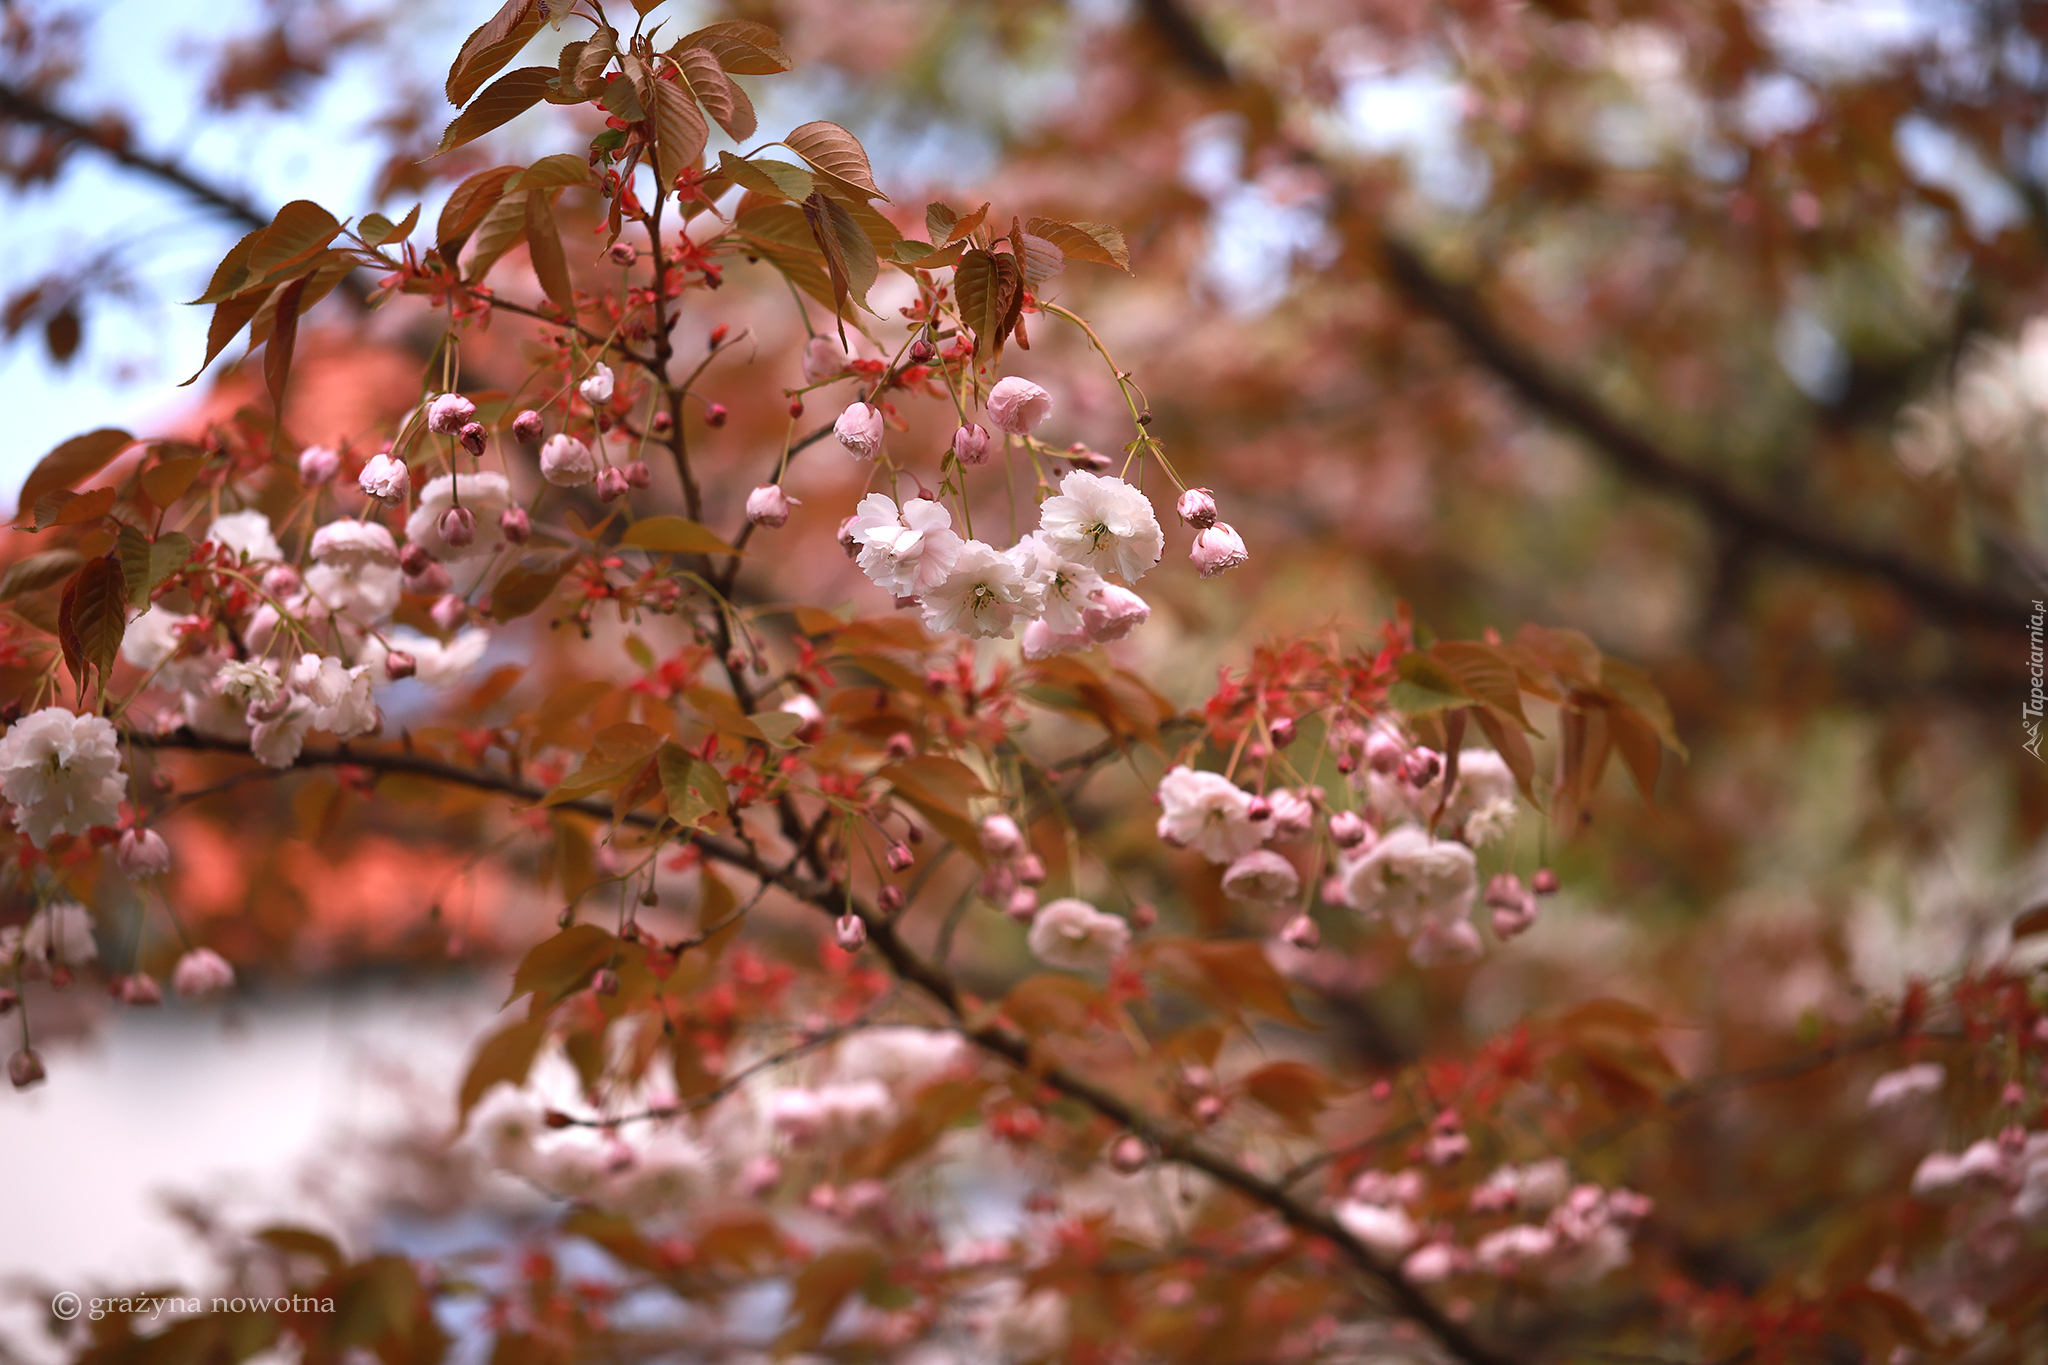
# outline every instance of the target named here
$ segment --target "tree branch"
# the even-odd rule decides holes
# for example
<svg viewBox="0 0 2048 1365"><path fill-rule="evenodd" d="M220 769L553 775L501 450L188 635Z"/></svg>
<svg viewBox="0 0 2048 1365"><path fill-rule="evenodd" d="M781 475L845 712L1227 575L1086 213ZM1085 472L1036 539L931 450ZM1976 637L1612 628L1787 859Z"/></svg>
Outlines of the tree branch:
<svg viewBox="0 0 2048 1365"><path fill-rule="evenodd" d="M947 1013L960 1033L982 1049L1146 1142L1161 1158L1190 1167L1274 1213L1297 1231L1330 1243L1381 1289L1393 1310L1424 1327L1448 1353L1469 1365L1508 1365L1509 1358L1477 1340L1397 1268L1383 1262L1331 1216L1288 1193L1282 1182L1257 1176L1195 1137L1056 1063L1035 1049L1030 1039L994 1021L977 1023L971 1016L985 1014L943 970L923 959L903 941L893 921L861 902L838 882L768 865L735 841L698 831L687 837L705 856L747 872L835 918L851 909L867 924L869 945L885 960L898 979L917 988ZM293 768L349 766L425 777L538 802L546 793L504 775L403 752L383 750L356 751L343 744L332 749L302 751ZM127 741L141 748L247 754L245 746L180 730L169 735L131 734ZM611 819L609 803L577 800L557 807ZM660 826L661 817L629 813L622 821L644 827Z"/></svg>
<svg viewBox="0 0 2048 1365"><path fill-rule="evenodd" d="M1812 512L1756 497L1659 445L1574 382L1553 369L1496 321L1477 292L1442 275L1415 246L1379 223L1368 234L1392 284L1413 308L1445 325L1473 356L1531 409L1580 437L1618 473L1647 488L1685 499L1714 522L1821 568L1881 582L1911 602L1934 624L2011 627L2032 609L2017 596L1989 584L1966 581L1889 548L1863 543ZM1143 14L1192 76L1212 88L1250 94L1181 0L1143 0ZM1305 149L1295 152L1316 163L1341 191L1345 177Z"/></svg>

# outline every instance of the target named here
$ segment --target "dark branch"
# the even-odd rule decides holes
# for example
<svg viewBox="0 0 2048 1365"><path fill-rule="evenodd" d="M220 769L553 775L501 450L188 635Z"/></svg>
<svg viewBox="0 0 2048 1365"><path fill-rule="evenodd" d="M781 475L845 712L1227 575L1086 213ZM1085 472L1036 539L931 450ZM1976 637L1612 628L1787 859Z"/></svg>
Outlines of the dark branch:
<svg viewBox="0 0 2048 1365"><path fill-rule="evenodd" d="M1915 604L1933 623L2010 627L2031 609L2020 598L1990 585L1961 580L1897 552L1863 542L1832 527L1810 511L1761 500L1664 449L1569 379L1555 372L1494 319L1476 292L1445 277L1412 245L1381 225L1370 233L1389 278L1410 305L1448 327L1474 357L1532 409L1578 435L1620 473L1643 486L1684 499L1722 526L1817 566L1882 582ZM1246 94L1228 63L1180 0L1144 0L1144 16L1195 78L1210 87ZM1333 167L1322 166L1340 190L1344 179Z"/></svg>

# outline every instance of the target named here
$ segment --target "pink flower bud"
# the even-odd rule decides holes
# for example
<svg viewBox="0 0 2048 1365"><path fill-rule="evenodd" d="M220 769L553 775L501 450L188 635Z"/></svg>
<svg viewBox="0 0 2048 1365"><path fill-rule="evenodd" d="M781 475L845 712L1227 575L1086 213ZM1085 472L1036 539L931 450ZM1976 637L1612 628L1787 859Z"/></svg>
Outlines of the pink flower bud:
<svg viewBox="0 0 2048 1365"><path fill-rule="evenodd" d="M515 545L524 543L529 539L531 532L531 523L529 514L521 507L514 506L506 508L500 515L499 522L501 531L506 541Z"/></svg>
<svg viewBox="0 0 2048 1365"><path fill-rule="evenodd" d="M1124 1174L1131 1174L1143 1169L1149 1161L1149 1152L1143 1140L1133 1134L1126 1134L1115 1141L1109 1150L1108 1159L1113 1168Z"/></svg>
<svg viewBox="0 0 2048 1365"><path fill-rule="evenodd" d="M1128 917L1129 922L1134 930L1139 931L1147 930L1156 925L1158 917L1156 908L1148 901L1138 901L1133 905Z"/></svg>
<svg viewBox="0 0 2048 1365"><path fill-rule="evenodd" d="M236 975L229 963L217 953L207 948L198 948L185 953L179 960L173 972L173 988L180 997L197 998L226 991L234 985Z"/></svg>
<svg viewBox="0 0 2048 1365"><path fill-rule="evenodd" d="M853 537L851 529L857 521L857 517L849 516L840 523L836 535L837 540L849 559L857 557L862 547L860 542Z"/></svg>
<svg viewBox="0 0 2048 1365"><path fill-rule="evenodd" d="M645 490L651 487L652 481L651 469L645 461L635 460L622 466L625 478L630 487L637 490Z"/></svg>
<svg viewBox="0 0 2048 1365"><path fill-rule="evenodd" d="M527 409L519 412L514 418L513 431L515 438L522 443L529 444L537 442L542 438L544 427L542 415L538 411Z"/></svg>
<svg viewBox="0 0 2048 1365"><path fill-rule="evenodd" d="M838 918L835 923L834 933L837 946L849 953L857 952L867 941L868 933L866 924L859 915L849 913Z"/></svg>
<svg viewBox="0 0 2048 1365"><path fill-rule="evenodd" d="M1221 1096L1211 1094L1203 1096L1194 1103L1192 1113L1197 1122L1204 1125L1212 1124L1221 1116L1225 1108L1225 1101Z"/></svg>
<svg viewBox="0 0 2048 1365"><path fill-rule="evenodd" d="M163 997L161 987L155 979L145 974L138 973L123 978L119 984L118 995L123 1004L136 1007L161 1006Z"/></svg>
<svg viewBox="0 0 2048 1365"><path fill-rule="evenodd" d="M1129 588L1114 584L1105 584L1091 592L1082 612L1083 632L1090 641L1100 643L1121 639L1149 619L1151 608L1143 598Z"/></svg>
<svg viewBox="0 0 2048 1365"><path fill-rule="evenodd" d="M845 409L834 424L835 438L856 458L864 460L873 459L880 451L884 433L884 422L881 410L863 401L856 401Z"/></svg>
<svg viewBox="0 0 2048 1365"><path fill-rule="evenodd" d="M596 491L601 501L608 503L615 501L626 494L629 488L628 481L623 471L616 467L607 467L599 473L596 480Z"/></svg>
<svg viewBox="0 0 2048 1365"><path fill-rule="evenodd" d="M909 352L910 358L914 364L927 364L936 356L937 352L930 340L921 335L912 345Z"/></svg>
<svg viewBox="0 0 2048 1365"><path fill-rule="evenodd" d="M1095 451L1079 442L1070 445L1066 453L1066 457L1075 469L1096 473L1107 472L1112 466L1113 462L1108 455Z"/></svg>
<svg viewBox="0 0 2048 1365"><path fill-rule="evenodd" d="M161 875L169 870L171 857L167 842L155 830L131 828L123 832L117 845L116 854L117 865L123 874L132 879Z"/></svg>
<svg viewBox="0 0 2048 1365"><path fill-rule="evenodd" d="M775 528L783 527L789 519L791 506L797 501L788 498L778 483L770 483L756 486L747 497L745 510L748 521L754 524Z"/></svg>
<svg viewBox="0 0 2048 1365"><path fill-rule="evenodd" d="M551 484L562 487L572 487L590 484L597 476L597 464L595 456L584 442L563 432L559 432L544 443L540 451L539 462L543 477Z"/></svg>
<svg viewBox="0 0 2048 1365"><path fill-rule="evenodd" d="M469 606L461 597L451 593L442 595L431 606L429 614L436 626L443 631L453 631L469 619Z"/></svg>
<svg viewBox="0 0 2048 1365"><path fill-rule="evenodd" d="M431 401L428 411L428 426L431 431L445 435L455 435L468 423L474 419L476 410L472 402L458 394L448 393L437 396Z"/></svg>
<svg viewBox="0 0 2048 1365"><path fill-rule="evenodd" d="M591 981L591 989L595 994L603 996L612 996L617 994L620 988L620 979L615 969L605 967L594 972Z"/></svg>
<svg viewBox="0 0 2048 1365"><path fill-rule="evenodd" d="M1282 929L1280 936L1285 943L1303 951L1314 950L1320 944L1320 931L1316 921L1304 914L1293 917Z"/></svg>
<svg viewBox="0 0 2048 1365"><path fill-rule="evenodd" d="M474 542L476 535L475 516L468 507L451 507L442 514L438 522L438 532L450 547L464 547Z"/></svg>
<svg viewBox="0 0 2048 1365"><path fill-rule="evenodd" d="M387 653L385 660L385 670L388 680L395 682L412 676L416 673L417 663L415 658L409 651L393 650Z"/></svg>
<svg viewBox="0 0 2048 1365"><path fill-rule="evenodd" d="M1015 820L1007 814L997 813L982 818L979 828L979 836L982 849L993 858L1004 860L1015 858L1024 848L1023 835Z"/></svg>
<svg viewBox="0 0 2048 1365"><path fill-rule="evenodd" d="M1552 869L1546 867L1538 870L1532 877L1531 888L1536 895L1545 896L1556 894L1560 887L1559 877Z"/></svg>
<svg viewBox="0 0 2048 1365"><path fill-rule="evenodd" d="M1341 849L1355 849L1366 843L1373 835L1372 827L1357 813L1350 811L1340 811L1332 814L1329 819L1329 832L1334 843Z"/></svg>
<svg viewBox="0 0 2048 1365"><path fill-rule="evenodd" d="M805 743L813 743L824 734L826 723L825 713L814 698L799 691L781 703L779 709L797 717L799 724L794 737Z"/></svg>
<svg viewBox="0 0 2048 1365"><path fill-rule="evenodd" d="M907 732L899 732L890 736L886 746L887 753L892 760L900 761L914 756L916 749L915 739Z"/></svg>
<svg viewBox="0 0 2048 1365"><path fill-rule="evenodd" d="M1512 873L1501 873L1490 879L1485 892L1485 903L1491 912L1492 926L1496 935L1504 941L1518 936L1533 925L1538 915L1538 908L1534 897L1523 885L1520 879Z"/></svg>
<svg viewBox="0 0 2048 1365"><path fill-rule="evenodd" d="M452 591L453 581L447 569L439 563L429 559L419 573L407 575L404 582L405 590L421 597L437 597Z"/></svg>
<svg viewBox="0 0 2048 1365"><path fill-rule="evenodd" d="M310 446L301 452L298 463L298 473L303 485L310 487L328 483L337 476L341 463L339 453L325 446Z"/></svg>
<svg viewBox="0 0 2048 1365"><path fill-rule="evenodd" d="M1177 501L1177 512L1183 522L1198 529L1206 529L1216 524L1218 511L1212 491L1204 487L1184 491Z"/></svg>
<svg viewBox="0 0 2048 1365"><path fill-rule="evenodd" d="M613 264L623 267L629 267L637 263L638 251L633 244L621 241L613 243L609 249L608 254Z"/></svg>
<svg viewBox="0 0 2048 1365"><path fill-rule="evenodd" d="M902 909L905 903L905 893L901 887L893 884L887 884L878 889L876 896L876 904L878 911L884 914L893 914Z"/></svg>
<svg viewBox="0 0 2048 1365"><path fill-rule="evenodd" d="M433 555L423 544L416 542L408 544L400 553L399 562L403 574L408 577L417 577L427 572L435 562Z"/></svg>
<svg viewBox="0 0 2048 1365"><path fill-rule="evenodd" d="M727 422L730 412L724 404L715 402L708 405L704 414L704 419L707 426L714 428L722 428Z"/></svg>
<svg viewBox="0 0 2048 1365"><path fill-rule="evenodd" d="M1014 435L1027 435L1051 415L1052 403L1050 394L1038 385L1015 375L998 381L991 390L986 401L986 408L991 421L1001 430Z"/></svg>
<svg viewBox="0 0 2048 1365"><path fill-rule="evenodd" d="M1424 746L1418 746L1408 753L1402 764L1401 775L1403 780L1413 786L1424 787L1434 781L1443 769L1443 758L1434 751Z"/></svg>
<svg viewBox="0 0 2048 1365"><path fill-rule="evenodd" d="M487 429L480 422L472 421L464 424L458 433L458 442L473 456L481 457L486 447L488 435Z"/></svg>
<svg viewBox="0 0 2048 1365"><path fill-rule="evenodd" d="M806 344L801 361L802 371L807 384L816 385L842 375L850 367L847 354L833 337L821 335L810 337Z"/></svg>
<svg viewBox="0 0 2048 1365"><path fill-rule="evenodd" d="M387 504L401 503L406 499L409 489L409 473L406 465L387 454L377 454L368 461L359 475L358 485L365 494Z"/></svg>
<svg viewBox="0 0 2048 1365"><path fill-rule="evenodd" d="M890 846L885 855L885 861L891 871L901 873L915 864L915 854L908 845L899 843Z"/></svg>
<svg viewBox="0 0 2048 1365"><path fill-rule="evenodd" d="M952 451L956 460L963 466L977 466L987 463L990 453L991 437L987 429L978 423L969 423L957 428L952 443Z"/></svg>
<svg viewBox="0 0 2048 1365"><path fill-rule="evenodd" d="M1038 896L1032 888L1020 886L1011 893L1004 907L1006 914L1011 918L1020 922L1029 922L1036 914L1038 907Z"/></svg>
<svg viewBox="0 0 2048 1365"><path fill-rule="evenodd" d="M1213 577L1247 562L1249 555L1243 540L1229 524L1218 521L1197 533L1189 556L1203 578Z"/></svg>
<svg viewBox="0 0 2048 1365"><path fill-rule="evenodd" d="M578 384L578 391L593 408L601 407L610 402L614 391L614 374L606 364L599 363L591 374Z"/></svg>
<svg viewBox="0 0 2048 1365"><path fill-rule="evenodd" d="M46 1071L38 1054L29 1048L22 1048L9 1058L8 1073L10 1081L17 1090L27 1089L46 1079Z"/></svg>
<svg viewBox="0 0 2048 1365"><path fill-rule="evenodd" d="M1034 887L1042 886L1047 878L1047 871L1043 860L1035 853L1027 853L1016 860L1014 870L1018 881L1024 885Z"/></svg>
<svg viewBox="0 0 2048 1365"><path fill-rule="evenodd" d="M781 1179L783 1171L782 1165L778 1159L769 1155L758 1155L748 1160L740 1170L737 1183L739 1193L745 1198L759 1198L773 1188Z"/></svg>
<svg viewBox="0 0 2048 1365"><path fill-rule="evenodd" d="M1274 720L1269 727L1269 736L1273 747L1277 749L1289 747L1296 737L1296 724L1291 718L1282 717Z"/></svg>
<svg viewBox="0 0 2048 1365"><path fill-rule="evenodd" d="M1246 819L1255 823L1270 819L1273 815L1273 806L1269 799L1263 796L1255 796L1246 809Z"/></svg>

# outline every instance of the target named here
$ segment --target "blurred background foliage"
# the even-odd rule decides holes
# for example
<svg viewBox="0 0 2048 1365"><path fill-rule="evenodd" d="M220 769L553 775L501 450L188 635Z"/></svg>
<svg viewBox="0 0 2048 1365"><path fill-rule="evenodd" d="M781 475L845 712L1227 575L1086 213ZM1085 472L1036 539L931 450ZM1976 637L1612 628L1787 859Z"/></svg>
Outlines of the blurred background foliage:
<svg viewBox="0 0 2048 1365"><path fill-rule="evenodd" d="M2048 785L2024 729L2030 621L2048 542L2048 9L2014 0L1552 0L792 2L671 6L678 27L734 16L777 27L797 73L752 84L766 130L829 117L858 133L906 226L929 199L1122 226L1132 274L1069 268L1052 292L1088 317L1147 394L1157 434L1190 482L1213 486L1254 558L1221 586L1160 574L1153 622L1125 661L1187 706L1262 641L1333 630L1361 640L1405 602L1424 638L1568 626L1646 669L1670 699L1689 762L1667 761L1647 804L1616 767L1578 830L1521 825L1511 866L1557 865L1567 888L1525 945L1471 969L1418 975L1367 955L1327 997L1378 1065L1469 1047L1526 1016L1594 995L1623 995L1685 1024L1664 1041L1687 1075L1726 1070L1861 1017L1873 1000L2006 953L2011 919L2041 898ZM233 14L162 5L187 36L169 51L132 52L111 15L11 0L0 61L0 169L9 180L5 400L37 442L5 452L12 483L61 436L140 411L195 437L261 393L254 366L216 365L182 408L160 396L198 360L203 310L177 311L230 240L300 194L342 213L436 211L452 185L477 168L577 147L597 129L587 109L540 108L473 148L426 160L448 117L438 63L482 13L477 5L275 0ZM198 913L241 918L244 948L320 980L356 961L413 960L431 848L459 849L468 830L357 813L325 852L270 841L330 789L312 779L275 826L220 812L221 859L193 858ZM1899 1173L1831 1159L1843 1137L1797 1085L1766 1090L1708 1122L1667 1124L1637 1157L1692 1180L1690 1261L1747 1288L1856 1238L1856 1221L1787 1218L1737 1235L1723 1193L1794 1179L1837 1213ZM427 319L411 299L371 316L340 292L312 316L284 425L297 442L357 440L408 405ZM761 359L722 378L733 422L705 439L711 495L728 519L776 451L804 323L777 281L739 270L683 326L753 325ZM829 540L858 475L822 449L790 477L808 505L746 582L757 600L858 598L866 589ZM1062 395L1063 436L1114 449L1122 404L1075 334L1039 318L1008 364ZM1082 816L1103 848L1136 848L1152 818L1136 784L1109 777ZM505 327L464 354L484 379L511 388L529 357ZM1164 912L1196 924L1225 912L1166 869L1155 884ZM340 872L377 843L382 892ZM464 932L517 946L534 920ZM596 274L596 238L571 264Z"/></svg>

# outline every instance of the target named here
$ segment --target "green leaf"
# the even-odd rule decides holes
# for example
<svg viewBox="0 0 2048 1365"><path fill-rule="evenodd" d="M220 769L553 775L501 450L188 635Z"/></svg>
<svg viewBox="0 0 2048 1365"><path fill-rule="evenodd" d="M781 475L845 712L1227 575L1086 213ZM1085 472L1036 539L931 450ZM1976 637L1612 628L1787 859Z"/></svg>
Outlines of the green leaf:
<svg viewBox="0 0 2048 1365"><path fill-rule="evenodd" d="M1093 223L1072 223L1033 217L1025 223L1025 230L1028 234L1042 238L1058 248L1066 258L1111 266L1130 273L1127 245L1120 230L1112 226Z"/></svg>
<svg viewBox="0 0 2048 1365"><path fill-rule="evenodd" d="M498 1082L506 1082L516 1087L524 1084L534 1059L547 1034L548 1020L544 1014L514 1023L492 1035L480 1044L461 1085L458 1100L457 1132L462 1130L472 1109Z"/></svg>
<svg viewBox="0 0 2048 1365"><path fill-rule="evenodd" d="M930 270L956 265L966 250L965 243L955 243L945 248L935 248L928 242L906 238L897 240L891 247L891 259L895 264Z"/></svg>
<svg viewBox="0 0 2048 1365"><path fill-rule="evenodd" d="M575 924L530 949L515 971L512 990L507 1003L531 993L539 1006L550 1006L586 986L594 972L614 961L620 945L613 935L591 924Z"/></svg>
<svg viewBox="0 0 2048 1365"><path fill-rule="evenodd" d="M138 528L124 525L119 532L116 550L126 582L128 605L138 610L147 609L154 588L189 562L193 542L181 532L166 532L154 542Z"/></svg>
<svg viewBox="0 0 2048 1365"><path fill-rule="evenodd" d="M446 78L445 93L450 104L459 107L467 103L484 82L506 66L538 31L542 22L538 0L508 0L493 17L470 34L459 51Z"/></svg>
<svg viewBox="0 0 2048 1365"><path fill-rule="evenodd" d="M660 515L642 519L626 530L620 541L621 546L668 553L736 555L740 552L700 524L679 516Z"/></svg>
<svg viewBox="0 0 2048 1365"><path fill-rule="evenodd" d="M722 150L719 155L719 170L736 184L750 191L786 199L800 203L812 193L815 187L811 173L803 168L785 162L769 159L746 159Z"/></svg>
<svg viewBox="0 0 2048 1365"><path fill-rule="evenodd" d="M1392 708L1404 715L1415 716L1431 714L1445 710L1470 705L1470 699L1458 694L1445 692L1404 679L1399 679L1388 688L1387 701Z"/></svg>
<svg viewBox="0 0 2048 1365"><path fill-rule="evenodd" d="M722 813L729 807L730 797L725 781L713 766L672 742L664 742L656 753L656 766L672 820L684 828L694 827L711 815Z"/></svg>
<svg viewBox="0 0 2048 1365"><path fill-rule="evenodd" d="M867 155L854 135L839 125L826 121L815 121L794 130L782 141L824 177L828 189L855 199L878 198L888 201L875 182Z"/></svg>
<svg viewBox="0 0 2048 1365"><path fill-rule="evenodd" d="M18 506L22 510L32 510L45 493L62 489L69 489L104 468L118 454L134 443L135 438L127 431L116 428L102 428L67 440L46 454L31 471L20 492Z"/></svg>
<svg viewBox="0 0 2048 1365"><path fill-rule="evenodd" d="M555 74L553 68L527 67L518 69L502 77L482 92L448 127L437 150L437 155L465 144L503 125L543 101Z"/></svg>

